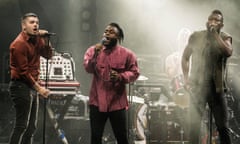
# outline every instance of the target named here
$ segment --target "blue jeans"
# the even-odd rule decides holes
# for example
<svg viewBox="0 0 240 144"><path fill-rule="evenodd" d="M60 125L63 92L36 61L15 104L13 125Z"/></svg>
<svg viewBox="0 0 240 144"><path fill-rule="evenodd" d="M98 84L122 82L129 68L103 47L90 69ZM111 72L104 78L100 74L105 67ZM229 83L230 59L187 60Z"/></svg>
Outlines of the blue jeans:
<svg viewBox="0 0 240 144"><path fill-rule="evenodd" d="M10 95L15 107L16 116L14 128L11 135L9 144L32 144L33 140L34 133L36 129L37 125L39 101L36 91L35 91L30 88L24 83L20 81L10 81L9 85Z"/></svg>

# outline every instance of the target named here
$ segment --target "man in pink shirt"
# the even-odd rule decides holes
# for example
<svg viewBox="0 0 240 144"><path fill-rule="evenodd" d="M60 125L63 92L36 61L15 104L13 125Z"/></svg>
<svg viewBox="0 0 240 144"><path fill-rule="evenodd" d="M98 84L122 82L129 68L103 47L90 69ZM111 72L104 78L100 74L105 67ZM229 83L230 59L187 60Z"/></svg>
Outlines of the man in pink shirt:
<svg viewBox="0 0 240 144"><path fill-rule="evenodd" d="M90 99L89 103L90 107L90 114L91 136L91 144L102 144L102 137L105 125L108 118L109 118L114 134L117 140L118 144L128 144L127 134L127 130L126 109L128 106L127 94L126 89L126 84L133 82L138 78L139 74L139 70L135 54L132 51L118 44L124 40L124 35L122 30L120 26L116 23L110 23L106 28L104 32L101 44L97 44L90 47L86 52L84 58L84 64L85 70L89 73L93 74L92 85L90 91Z"/></svg>

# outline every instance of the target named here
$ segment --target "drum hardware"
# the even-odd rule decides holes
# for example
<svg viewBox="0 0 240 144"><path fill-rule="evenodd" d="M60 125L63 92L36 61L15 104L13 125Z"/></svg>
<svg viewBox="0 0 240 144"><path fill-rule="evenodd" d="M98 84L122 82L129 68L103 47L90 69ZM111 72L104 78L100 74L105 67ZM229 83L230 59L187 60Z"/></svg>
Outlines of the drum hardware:
<svg viewBox="0 0 240 144"><path fill-rule="evenodd" d="M238 76L236 77L228 77L228 91L226 91L225 95L227 103L228 103L228 107L227 109L229 117L229 130L231 134L232 138L232 142L235 143L239 143L240 141L240 128L239 121L240 123L239 114L240 114L239 111L240 106L239 103L240 102L239 99L238 94L239 96L239 92L237 88L238 86L238 82L239 78Z"/></svg>
<svg viewBox="0 0 240 144"><path fill-rule="evenodd" d="M173 80L171 82L170 88L172 91L172 99L175 104L180 108L181 112L177 112L180 114L182 112L187 112L185 111L189 106L189 100L190 96L189 92L185 90L184 85L184 79L183 75L177 75L179 76L175 76ZM184 117L179 117L177 118L179 123L180 128L179 133L180 131L180 137L179 139L182 144L188 142L186 136L189 134L186 131L187 129L185 124L188 122L184 121ZM186 114L185 117L187 117Z"/></svg>
<svg viewBox="0 0 240 144"><path fill-rule="evenodd" d="M62 142L64 144L68 144L68 141L66 137L65 136L63 129L62 130L56 117L56 116L53 111L49 105L46 105L46 109L48 113L50 120L52 123L57 134L59 138Z"/></svg>
<svg viewBox="0 0 240 144"><path fill-rule="evenodd" d="M151 114L150 107L149 103L146 103L147 108L146 106L147 109L145 111L146 115L146 119L147 121L145 125L146 125L146 129L145 127L144 132L146 139L147 144L149 144L151 137L151 132L150 127L151 129L150 125L150 121L151 117L150 112Z"/></svg>
<svg viewBox="0 0 240 144"><path fill-rule="evenodd" d="M184 88L184 79L183 75L178 75L174 77L171 81L170 86L170 90L172 91L170 91L172 99L173 103L174 102L180 107L184 109L188 107L189 105L189 101L190 95L188 91Z"/></svg>
<svg viewBox="0 0 240 144"><path fill-rule="evenodd" d="M233 138L239 139L240 137L240 135L238 134L230 128L229 129L229 130Z"/></svg>
<svg viewBox="0 0 240 144"><path fill-rule="evenodd" d="M184 86L184 79L183 75L178 75L174 77L171 81L171 90L175 92L176 91Z"/></svg>
<svg viewBox="0 0 240 144"><path fill-rule="evenodd" d="M184 120L178 120L176 113L176 109L179 108L184 111L188 107L188 103L186 104L181 101L177 104L174 101L168 90L165 85L157 84L149 84L136 84L134 87L134 92L136 96L134 97L135 101L138 105L135 109L136 113L135 114L133 123L134 127L130 131L135 140L140 141L144 141L148 144L157 143L181 143L183 144L188 142L187 132L186 131L187 129L183 126ZM144 100L144 104L138 100L139 98ZM165 95L166 99L161 98ZM178 94L182 94L180 90ZM181 105L180 104L184 105L181 108L180 107Z"/></svg>
<svg viewBox="0 0 240 144"><path fill-rule="evenodd" d="M151 105L157 105L158 102L167 102L171 100L172 100L170 95L165 85L157 84L137 84L136 86L135 84L134 92L137 96L145 98L144 99L145 103L149 103L151 107Z"/></svg>
<svg viewBox="0 0 240 144"><path fill-rule="evenodd" d="M162 106L154 107L150 106L148 103L143 104L139 106L138 105L136 117L134 123L136 127L136 140L145 140L147 144L148 143L179 143L184 144L188 142L187 139L186 134L187 134L180 121L178 123L175 112L177 107L177 105L172 102L165 104L160 105Z"/></svg>
<svg viewBox="0 0 240 144"><path fill-rule="evenodd" d="M89 109L88 104L89 98L90 97L86 96L80 94L78 94L74 96L70 103L64 116L64 120L68 119L83 120L89 120Z"/></svg>
<svg viewBox="0 0 240 144"><path fill-rule="evenodd" d="M108 133L102 137L102 143L105 144L116 144L116 142L113 136L109 133Z"/></svg>
<svg viewBox="0 0 240 144"><path fill-rule="evenodd" d="M204 119L202 120L203 124L208 128L202 133L206 133L204 137L203 135L202 143L200 144L206 144L211 141L212 144L216 144L219 143L219 134L217 129L215 125L214 124L215 122L213 118L211 112L211 108L210 110L207 104L206 111L205 120ZM239 126L237 122L235 117L234 112L231 108L232 107L228 107L227 110L229 117L229 129L228 129L230 133L232 141L233 144L238 143L240 142L240 134L239 136L240 131ZM228 95L227 97L229 97ZM230 99L232 99L231 97Z"/></svg>
<svg viewBox="0 0 240 144"><path fill-rule="evenodd" d="M181 88L179 89L174 93L172 97L173 97L173 100L176 104L177 105L182 108L184 108L182 109L188 108L189 104L190 96L189 92L184 89L186 88Z"/></svg>
<svg viewBox="0 0 240 144"><path fill-rule="evenodd" d="M144 81L148 80L148 77L141 75L137 78L137 81Z"/></svg>
<svg viewBox="0 0 240 144"><path fill-rule="evenodd" d="M182 144L186 143L185 142L184 139L184 135L185 133L183 129L183 127L181 127L180 134L180 140Z"/></svg>

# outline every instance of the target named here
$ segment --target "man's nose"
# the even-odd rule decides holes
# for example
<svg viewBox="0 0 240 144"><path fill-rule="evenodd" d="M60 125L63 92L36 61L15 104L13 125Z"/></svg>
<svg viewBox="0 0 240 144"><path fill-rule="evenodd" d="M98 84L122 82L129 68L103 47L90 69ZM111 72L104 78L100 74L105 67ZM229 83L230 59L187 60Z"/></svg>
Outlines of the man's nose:
<svg viewBox="0 0 240 144"><path fill-rule="evenodd" d="M110 33L109 32L105 32L105 35L108 36L109 36Z"/></svg>
<svg viewBox="0 0 240 144"><path fill-rule="evenodd" d="M217 21L214 19L210 21L211 24L215 24Z"/></svg>

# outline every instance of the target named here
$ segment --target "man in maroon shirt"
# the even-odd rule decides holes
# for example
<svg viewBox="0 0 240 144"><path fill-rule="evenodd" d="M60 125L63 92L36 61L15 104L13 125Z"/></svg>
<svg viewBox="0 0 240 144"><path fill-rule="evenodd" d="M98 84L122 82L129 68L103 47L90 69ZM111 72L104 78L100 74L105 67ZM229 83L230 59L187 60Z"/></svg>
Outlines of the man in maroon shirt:
<svg viewBox="0 0 240 144"><path fill-rule="evenodd" d="M90 93L90 114L91 136L91 144L101 144L104 127L108 118L109 118L114 134L117 140L118 144L128 144L127 136L126 119L126 109L128 105L126 90L126 84L134 81L138 78L139 74L139 69L137 63L136 57L134 53L128 49L118 44L120 42L123 40L124 36L123 32L119 25L115 23L110 23L106 28L103 35L102 43L90 47L86 52L84 58L84 66L87 72L93 74L93 78Z"/></svg>
<svg viewBox="0 0 240 144"><path fill-rule="evenodd" d="M48 39L45 35L48 33L46 30L39 30L39 20L37 15L33 13L26 13L21 20L22 31L10 45L10 62L11 80L9 84L10 95L13 101L16 112L16 119L14 129L10 138L10 144L32 144L34 132L35 132L36 128L38 112L39 100L37 93L46 99L51 91L42 87L38 83L40 64L40 55L46 58L50 58L52 55L51 45L50 47Z"/></svg>

